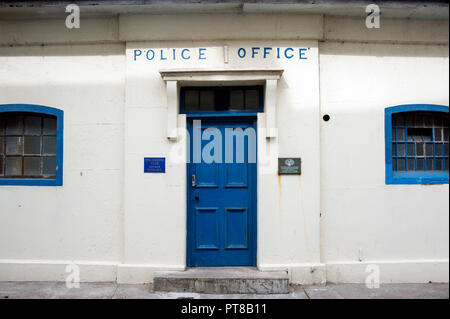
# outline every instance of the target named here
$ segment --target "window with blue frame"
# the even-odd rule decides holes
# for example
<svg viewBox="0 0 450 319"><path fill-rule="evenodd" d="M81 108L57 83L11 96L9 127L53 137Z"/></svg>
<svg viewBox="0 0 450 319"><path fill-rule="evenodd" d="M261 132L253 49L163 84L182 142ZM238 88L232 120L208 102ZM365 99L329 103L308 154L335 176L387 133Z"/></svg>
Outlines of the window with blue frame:
<svg viewBox="0 0 450 319"><path fill-rule="evenodd" d="M385 110L386 157L386 184L416 184L449 183L449 110L448 106L415 104L417 105L405 105L390 107Z"/></svg>
<svg viewBox="0 0 450 319"><path fill-rule="evenodd" d="M182 87L180 94L180 113L200 113L213 112L240 113L244 112L248 113L259 112L263 112L263 86L257 86L236 87L228 86L224 86L222 87Z"/></svg>
<svg viewBox="0 0 450 319"><path fill-rule="evenodd" d="M0 185L49 186L62 186L63 125L63 112L57 109L38 105L15 104L0 105Z"/></svg>

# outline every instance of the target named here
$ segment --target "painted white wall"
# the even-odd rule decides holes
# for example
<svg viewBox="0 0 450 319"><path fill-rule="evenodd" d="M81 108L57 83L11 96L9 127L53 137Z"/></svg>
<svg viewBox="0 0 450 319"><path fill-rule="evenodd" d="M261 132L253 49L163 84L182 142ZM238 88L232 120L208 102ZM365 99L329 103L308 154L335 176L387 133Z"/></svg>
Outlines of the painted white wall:
<svg viewBox="0 0 450 319"><path fill-rule="evenodd" d="M357 265L350 268L348 264L361 261L368 263L390 263L394 261L400 264L414 260L430 265L425 271L431 280L437 278L431 269L434 262L448 261L449 208L448 185L385 185L384 109L389 106L420 103L449 105L448 46L437 46L346 43L323 43L320 47L320 69L321 113L330 115L331 120L321 124L321 241L322 261L328 264L347 264L347 269L330 266L328 277L338 281L362 281L365 275L355 276ZM411 265L398 266L394 274L385 274L385 281L395 281L402 273L418 267ZM446 269L440 269L440 280L448 279L448 264Z"/></svg>
<svg viewBox="0 0 450 319"><path fill-rule="evenodd" d="M390 19L384 18L384 12L382 12L380 18L380 28L365 28L365 18L349 17L328 16L324 18L323 31L324 29L323 39L327 41L342 41L371 43L420 44L448 44L449 34L449 20L432 20L410 19Z"/></svg>
<svg viewBox="0 0 450 319"><path fill-rule="evenodd" d="M277 105L278 138L267 140L260 137L260 145L278 147L280 157L302 157L302 176L279 176L274 172L266 174L260 162L258 181L258 265L261 270L288 269L294 283L344 282L364 282L366 265L376 263L382 267L381 281L448 281L448 185L386 186L384 182L384 110L386 106L409 103L431 103L448 105L448 21L388 20L380 30L363 30L359 19L281 14L243 15L225 15L151 16L87 19L80 30L66 31L63 20L41 21L0 21L0 104L15 103L39 104L61 108L65 112L64 183L63 187L0 187L0 280L64 280L66 263L74 260L81 265L82 281L115 280L122 282L150 282L155 270L182 269L186 266L186 177L184 164L170 162L170 155L173 148L184 149L184 140L170 141L166 138L167 114L165 84L159 73L160 68L283 68L285 72L278 84ZM133 61L133 49L194 48L207 47L207 60ZM308 60L266 58L240 59L235 56L238 47L309 47ZM143 174L143 157L164 156L168 158L167 174ZM230 61L224 64L223 45L229 45ZM185 116L178 115L178 127L184 128ZM265 127L264 114L259 114L258 127ZM320 119L326 112L332 119L326 123Z"/></svg>
<svg viewBox="0 0 450 319"><path fill-rule="evenodd" d="M122 258L122 231L121 226L123 203L123 118L125 67L122 45L75 45L71 46L52 46L0 47L0 104L17 103L46 105L64 110L64 148L63 187L0 186L0 260L4 261L0 268L0 279L9 278L7 267L17 261L34 260L51 263L55 261L116 262ZM42 277L36 272L35 279L54 278L53 273L47 271ZM12 278L30 278L29 272L18 272ZM115 279L112 273L108 280Z"/></svg>

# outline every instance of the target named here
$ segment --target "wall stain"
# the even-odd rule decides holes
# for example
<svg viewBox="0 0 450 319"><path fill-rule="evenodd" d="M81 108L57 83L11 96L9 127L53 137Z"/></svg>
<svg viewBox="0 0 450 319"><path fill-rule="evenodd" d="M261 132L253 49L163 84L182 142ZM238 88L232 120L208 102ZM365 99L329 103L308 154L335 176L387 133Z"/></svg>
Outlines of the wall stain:
<svg viewBox="0 0 450 319"><path fill-rule="evenodd" d="M282 233L282 222L283 218L282 209L282 183L281 176L277 174L278 184L278 190L279 194L278 201L278 211L280 220L279 223L279 235L281 241Z"/></svg>
<svg viewBox="0 0 450 319"><path fill-rule="evenodd" d="M303 204L303 202L300 195L301 193L301 175L299 175L298 178L298 202L301 214L303 218L304 238L307 256L307 262L312 262L312 258L307 231L307 224L305 212Z"/></svg>

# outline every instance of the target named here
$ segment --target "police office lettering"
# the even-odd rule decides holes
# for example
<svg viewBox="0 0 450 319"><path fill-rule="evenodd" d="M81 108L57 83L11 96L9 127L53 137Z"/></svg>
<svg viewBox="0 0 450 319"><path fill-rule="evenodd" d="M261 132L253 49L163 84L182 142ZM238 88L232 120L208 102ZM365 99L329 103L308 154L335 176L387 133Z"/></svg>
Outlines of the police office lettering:
<svg viewBox="0 0 450 319"><path fill-rule="evenodd" d="M229 50L230 57L234 57L239 60L253 60L257 59L268 60L298 60L300 61L308 59L308 55L310 48L288 47L253 46L255 47L248 47L230 48ZM205 60L209 59L208 52L208 48L201 47L197 48L151 48L133 49L133 61L147 61L152 62L175 61L182 61L191 62Z"/></svg>

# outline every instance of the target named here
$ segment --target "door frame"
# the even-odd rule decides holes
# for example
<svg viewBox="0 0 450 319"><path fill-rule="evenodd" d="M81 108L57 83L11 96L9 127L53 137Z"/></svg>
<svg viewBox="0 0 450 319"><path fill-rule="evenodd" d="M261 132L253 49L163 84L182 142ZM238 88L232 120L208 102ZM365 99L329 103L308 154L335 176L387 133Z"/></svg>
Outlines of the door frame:
<svg viewBox="0 0 450 319"><path fill-rule="evenodd" d="M252 265L249 267L257 267L257 244L258 238L257 234L258 230L258 207L257 203L258 183L258 134L256 134L256 166L254 175L251 182L254 185L251 197L252 208L253 212L251 219L253 231L253 235L248 239L252 243L251 245ZM253 127L257 133L258 124L257 123L257 112L228 113L224 112L216 112L212 113L196 113L186 114L186 128L188 132L191 132L191 120L207 118L220 122L231 122L234 118L245 119L253 123ZM186 158L186 268L196 267L198 266L192 266L191 259L191 250L189 246L192 241L190 237L193 234L189 230L192 221L189 213L191 210L191 194L192 188L190 184L191 173L190 170L190 159ZM187 156L191 156L191 148L186 154Z"/></svg>

